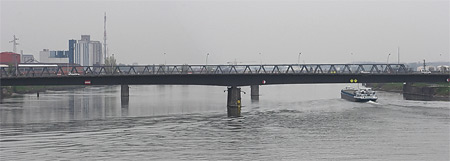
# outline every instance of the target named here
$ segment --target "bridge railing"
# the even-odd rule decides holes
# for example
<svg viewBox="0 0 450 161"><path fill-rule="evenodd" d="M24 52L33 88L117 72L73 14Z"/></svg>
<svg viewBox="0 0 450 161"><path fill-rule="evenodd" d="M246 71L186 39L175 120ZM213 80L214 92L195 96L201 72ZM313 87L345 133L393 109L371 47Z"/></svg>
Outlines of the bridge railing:
<svg viewBox="0 0 450 161"><path fill-rule="evenodd" d="M355 74L359 73L368 74L378 74L401 73L412 73L408 71L404 64L277 64L255 65L147 65L125 66L68 66L46 65L38 64L40 65L28 64L16 67L0 67L0 77L44 77L67 76L71 76L88 75L92 76L101 75L151 75L174 74L326 74Z"/></svg>

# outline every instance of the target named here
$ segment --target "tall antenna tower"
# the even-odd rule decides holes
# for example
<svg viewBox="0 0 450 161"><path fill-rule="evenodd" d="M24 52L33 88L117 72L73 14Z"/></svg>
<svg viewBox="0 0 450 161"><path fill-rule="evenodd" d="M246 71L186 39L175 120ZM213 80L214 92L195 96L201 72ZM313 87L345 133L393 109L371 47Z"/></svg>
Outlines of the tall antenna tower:
<svg viewBox="0 0 450 161"><path fill-rule="evenodd" d="M9 43L13 43L13 52L16 53L17 53L16 49L17 50L16 46L20 44L16 42L18 41L16 40L20 40L17 38L16 37L14 34L13 39L14 40L9 41Z"/></svg>
<svg viewBox="0 0 450 161"><path fill-rule="evenodd" d="M106 11L104 14L104 45L103 43L104 47L104 60L106 60L107 56L107 44L106 39L107 41L106 26Z"/></svg>

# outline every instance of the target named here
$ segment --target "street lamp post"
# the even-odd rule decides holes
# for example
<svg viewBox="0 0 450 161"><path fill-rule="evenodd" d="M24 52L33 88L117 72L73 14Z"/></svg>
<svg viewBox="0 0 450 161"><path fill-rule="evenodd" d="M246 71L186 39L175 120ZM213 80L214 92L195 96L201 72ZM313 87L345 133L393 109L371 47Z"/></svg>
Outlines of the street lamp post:
<svg viewBox="0 0 450 161"><path fill-rule="evenodd" d="M262 57L261 53L259 53L260 59L260 63L262 66Z"/></svg>
<svg viewBox="0 0 450 161"><path fill-rule="evenodd" d="M163 70L166 70L164 72L168 71L167 72L169 71L169 66L167 66L167 62L166 59L167 61L166 57L166 53L164 53L164 66Z"/></svg>
<svg viewBox="0 0 450 161"><path fill-rule="evenodd" d="M208 56L211 54L207 53L206 58L206 65L208 65Z"/></svg>
<svg viewBox="0 0 450 161"><path fill-rule="evenodd" d="M389 64L389 58L391 54L392 53L389 53L387 59L387 64Z"/></svg>
<svg viewBox="0 0 450 161"><path fill-rule="evenodd" d="M166 53L164 53L164 65L166 65Z"/></svg>
<svg viewBox="0 0 450 161"><path fill-rule="evenodd" d="M297 63L299 66L300 62L301 51L298 55L298 59Z"/></svg>
<svg viewBox="0 0 450 161"><path fill-rule="evenodd" d="M351 63L354 64L353 52L352 54L351 52Z"/></svg>

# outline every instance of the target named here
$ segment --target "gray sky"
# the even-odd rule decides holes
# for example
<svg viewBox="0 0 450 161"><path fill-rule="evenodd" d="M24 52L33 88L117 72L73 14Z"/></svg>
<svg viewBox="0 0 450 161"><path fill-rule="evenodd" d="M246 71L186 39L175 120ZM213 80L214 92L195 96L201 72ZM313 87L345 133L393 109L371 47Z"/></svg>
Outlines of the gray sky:
<svg viewBox="0 0 450 161"><path fill-rule="evenodd" d="M103 14L107 11L107 27L109 54L113 53L120 63L164 64L164 52L168 64L205 64L206 53L210 53L208 64L224 64L235 59L239 62L251 64L268 63L297 63L298 53L302 51L301 62L312 63L345 63L353 61L369 61L386 62L389 53L393 53L388 60L392 63L397 62L397 46L400 46L400 62L417 62L425 58L428 61L449 61L450 13L448 0L435 1L431 0L413 1L398 0L380 1L335 1L329 0L307 1L141 1L32 1L0 0L0 23L1 51L12 51L12 44L8 43L14 34L20 39L18 49L38 56L39 51L45 48L52 50L68 50L68 39L80 40L80 34L90 34L92 40L103 41Z"/></svg>

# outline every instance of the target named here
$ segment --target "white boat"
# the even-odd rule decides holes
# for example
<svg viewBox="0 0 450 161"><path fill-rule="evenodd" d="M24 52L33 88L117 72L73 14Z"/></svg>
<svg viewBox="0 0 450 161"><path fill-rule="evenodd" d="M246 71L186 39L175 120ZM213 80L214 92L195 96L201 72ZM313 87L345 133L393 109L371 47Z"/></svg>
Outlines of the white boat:
<svg viewBox="0 0 450 161"><path fill-rule="evenodd" d="M370 88L363 88L357 89L350 87L346 87L346 88L341 90L341 97L342 99L346 99L350 101L357 102L361 102L376 101L378 98L375 92Z"/></svg>

